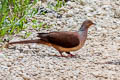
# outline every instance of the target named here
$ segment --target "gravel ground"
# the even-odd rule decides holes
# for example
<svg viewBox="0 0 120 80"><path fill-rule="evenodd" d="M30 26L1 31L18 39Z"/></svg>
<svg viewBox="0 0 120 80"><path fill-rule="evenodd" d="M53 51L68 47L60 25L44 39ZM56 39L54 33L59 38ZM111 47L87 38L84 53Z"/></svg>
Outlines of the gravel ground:
<svg viewBox="0 0 120 80"><path fill-rule="evenodd" d="M51 56L50 55L59 54L55 49L44 45L31 44L19 45L19 44L11 46L9 49L3 49L1 53L0 54L0 80L120 80L120 0L78 0L73 2L71 1L66 3L65 7L60 8L60 14L62 14L62 18L57 18L55 13L48 13L45 15L35 15L37 16L33 17L41 22L44 22L48 24L53 26L48 29L42 28L40 30L36 29L32 29L31 26L33 24L29 24L30 26L29 28L16 35L14 35L12 40L10 41L14 41L23 40L20 36L25 34L25 31L32 32L32 33L28 39L35 39L36 37L36 33L39 32L63 31L74 31L78 30L84 20L89 19L90 19L97 24L96 25L90 28L88 33L88 37L86 42L83 48L78 51L74 52L72 52L72 54L76 54L76 57L71 58L67 58ZM31 20L30 18L29 21Z"/></svg>

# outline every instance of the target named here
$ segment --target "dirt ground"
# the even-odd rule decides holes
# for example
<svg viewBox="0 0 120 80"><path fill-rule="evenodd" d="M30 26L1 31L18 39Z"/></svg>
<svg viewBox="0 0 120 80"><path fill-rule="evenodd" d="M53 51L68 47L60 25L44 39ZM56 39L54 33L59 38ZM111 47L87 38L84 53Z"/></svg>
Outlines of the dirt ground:
<svg viewBox="0 0 120 80"><path fill-rule="evenodd" d="M76 56L72 58L68 58L51 56L50 55L59 54L55 49L44 45L30 44L26 44L22 45L18 44L17 45L13 45L8 49L3 49L0 54L0 80L120 80L120 0L80 0L72 2L72 1L66 3L66 5L61 8L60 9L60 13L62 14L62 18L57 18L55 13L48 13L45 15L37 15L33 17L41 22L43 22L42 21L50 25L52 25L53 26L47 29L43 28L40 29L40 30L32 28L30 23L32 19L28 19L30 27L20 33L13 36L11 41L14 41L23 40L20 36L25 34L25 31L32 32L32 34L26 39L35 39L36 37L36 33L39 32L63 31L77 31L81 25L84 20L89 19L96 23L96 25L91 27L88 32L88 37L86 42L83 48L78 51L74 52L72 52L72 54L76 54Z"/></svg>

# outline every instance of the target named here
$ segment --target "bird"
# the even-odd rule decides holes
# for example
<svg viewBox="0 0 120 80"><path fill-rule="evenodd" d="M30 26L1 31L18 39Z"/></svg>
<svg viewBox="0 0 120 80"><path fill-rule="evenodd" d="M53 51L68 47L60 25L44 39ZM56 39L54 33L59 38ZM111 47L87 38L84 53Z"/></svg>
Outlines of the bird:
<svg viewBox="0 0 120 80"><path fill-rule="evenodd" d="M37 33L37 37L40 39L30 40L26 40L13 42L9 42L8 45L17 44L23 44L34 43L41 44L53 47L54 48L59 52L61 57L71 57L76 56L70 53L72 51L76 51L82 48L87 38L88 30L89 27L90 29L90 26L96 24L94 23L90 20L85 20L82 24L78 31L73 31L75 32L71 31L58 31L60 32L55 31L47 33ZM66 56L61 53L65 52L69 55Z"/></svg>

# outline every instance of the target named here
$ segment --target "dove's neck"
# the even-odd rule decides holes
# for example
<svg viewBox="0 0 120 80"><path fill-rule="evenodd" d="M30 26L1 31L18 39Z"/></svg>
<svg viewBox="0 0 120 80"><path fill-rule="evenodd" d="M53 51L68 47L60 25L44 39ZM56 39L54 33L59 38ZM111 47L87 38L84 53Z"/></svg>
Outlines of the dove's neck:
<svg viewBox="0 0 120 80"><path fill-rule="evenodd" d="M85 40L87 38L88 28L87 28L83 26L82 25L78 32L82 40L83 38Z"/></svg>
<svg viewBox="0 0 120 80"><path fill-rule="evenodd" d="M80 31L87 31L88 29L86 25L82 24L82 25L79 30Z"/></svg>

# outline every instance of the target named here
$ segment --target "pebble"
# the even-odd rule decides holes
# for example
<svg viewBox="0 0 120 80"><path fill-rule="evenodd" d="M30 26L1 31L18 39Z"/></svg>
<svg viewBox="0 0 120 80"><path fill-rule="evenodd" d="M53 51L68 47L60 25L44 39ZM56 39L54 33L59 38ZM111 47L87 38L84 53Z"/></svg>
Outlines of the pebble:
<svg viewBox="0 0 120 80"><path fill-rule="evenodd" d="M6 58L5 54L1 53L0 54L0 58Z"/></svg>
<svg viewBox="0 0 120 80"><path fill-rule="evenodd" d="M67 14L66 13L66 17L72 17L74 15L73 11L69 10Z"/></svg>
<svg viewBox="0 0 120 80"><path fill-rule="evenodd" d="M120 18L120 8L117 8L114 12L114 17L116 18Z"/></svg>

